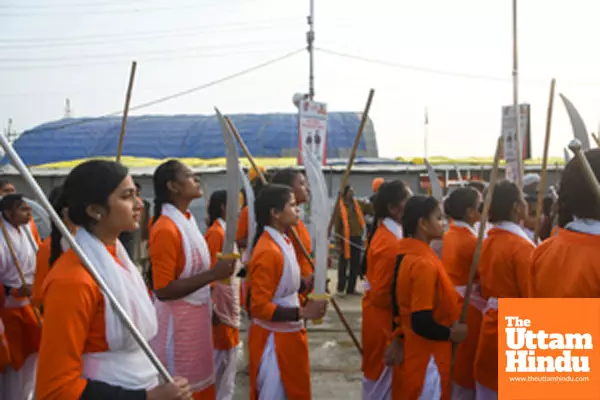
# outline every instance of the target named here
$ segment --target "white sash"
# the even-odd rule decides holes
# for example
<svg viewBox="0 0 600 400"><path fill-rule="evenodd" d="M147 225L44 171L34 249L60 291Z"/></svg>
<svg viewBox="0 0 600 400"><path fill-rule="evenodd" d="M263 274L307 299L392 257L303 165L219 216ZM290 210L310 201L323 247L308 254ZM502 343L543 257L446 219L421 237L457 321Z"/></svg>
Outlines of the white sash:
<svg viewBox="0 0 600 400"><path fill-rule="evenodd" d="M501 229L521 237L530 243L534 246L536 245L533 242L524 231L522 227L514 222L508 221L502 221L494 225L495 228Z"/></svg>
<svg viewBox="0 0 600 400"><path fill-rule="evenodd" d="M452 224L458 227L460 227L465 228L469 230L469 232L473 234L473 236L478 237L478 231L476 231L474 226L472 226L467 223L463 221L454 220L453 222L452 220Z"/></svg>
<svg viewBox="0 0 600 400"><path fill-rule="evenodd" d="M34 279L36 262L36 252L32 247L27 236L27 232L31 233L30 225L26 224L16 228L3 218L3 222L16 255L27 284L32 284ZM5 238L3 234L0 234L1 249L0 252L0 280L3 285L13 288L19 288L23 285L17 267L16 267Z"/></svg>
<svg viewBox="0 0 600 400"><path fill-rule="evenodd" d="M265 232L270 235L282 251L284 258L284 264L283 271L274 296L272 302L279 306L292 308L300 306L298 294L300 287L301 278L300 269L293 246L289 240L286 243L286 237L276 230L269 226L265 226ZM277 322L260 320L253 317L253 323L274 332L295 332L300 331L303 327L303 323L299 321Z"/></svg>
<svg viewBox="0 0 600 400"><path fill-rule="evenodd" d="M489 310L493 310L497 311L498 309L498 298L494 297L490 297L487 301L486 306L483 311L484 316Z"/></svg>
<svg viewBox="0 0 600 400"><path fill-rule="evenodd" d="M600 235L600 221L595 220L591 219L580 219L575 217L574 220L566 225L565 228L566 229L574 231L581 233L593 235Z"/></svg>
<svg viewBox="0 0 600 400"><path fill-rule="evenodd" d="M116 253L120 264L114 259L103 243L84 228L79 228L75 236L77 242L121 305L125 312L146 340L152 339L156 334L158 326L154 307L147 292L146 286L136 266L132 263L120 241L116 241ZM105 295L105 309L106 339L110 350L103 352L82 354L83 366L82 377L134 390L152 388L158 384L157 372L113 308Z"/></svg>
<svg viewBox="0 0 600 400"><path fill-rule="evenodd" d="M185 256L185 266L180 278L188 278L193 276L210 268L210 254L205 240L201 233L193 216L189 219L175 207L170 204L164 204L162 208L162 214L173 221L181 234L183 247ZM206 285L182 299L188 303L197 305L206 304L210 301L210 285Z"/></svg>

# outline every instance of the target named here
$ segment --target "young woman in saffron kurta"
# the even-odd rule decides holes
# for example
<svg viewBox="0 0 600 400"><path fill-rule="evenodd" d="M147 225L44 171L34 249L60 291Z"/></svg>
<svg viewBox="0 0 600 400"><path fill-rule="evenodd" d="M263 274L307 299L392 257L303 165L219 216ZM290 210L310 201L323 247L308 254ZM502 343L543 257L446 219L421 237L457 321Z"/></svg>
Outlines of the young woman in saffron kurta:
<svg viewBox="0 0 600 400"><path fill-rule="evenodd" d="M480 220L480 207L482 203L482 196L476 189L469 187L455 189L444 202L445 215L452 220L449 230L443 236L442 261L450 279L460 296L460 306L462 307L465 292L476 246L478 233L474 228L474 224ZM467 316L468 335L465 341L458 346L455 361L453 381L453 400L475 400L475 382L473 368L482 319L482 311L485 306L485 302L481 296L479 286L476 280L471 294Z"/></svg>
<svg viewBox="0 0 600 400"><path fill-rule="evenodd" d="M303 173L293 169L284 169L276 173L271 180L272 183L290 186L296 199L297 207L309 201L309 192L306 178ZM301 294L305 297L312 289L313 269L310 262L306 257L299 244L292 237L292 242L295 250L297 259L301 269L301 274L306 284L306 292ZM298 223L293 227L298 237L300 242L306 251L311 255L312 249L312 241L308 229L302 220L298 218Z"/></svg>
<svg viewBox="0 0 600 400"><path fill-rule="evenodd" d="M43 283L51 267L61 254L68 249L68 244L63 238L58 228L52 223L52 227L51 234L43 241L38 250L36 261L36 269L32 292L32 303L36 306L41 306L43 301L42 291ZM49 195L48 199L57 213L73 235L76 231L76 226L69 220L65 196L63 194L62 185L53 189Z"/></svg>
<svg viewBox="0 0 600 400"><path fill-rule="evenodd" d="M158 334L151 344L159 357L169 369L170 373L186 377L194 391L194 399L215 399L215 375L214 371L210 289L210 283L229 277L233 273L234 261L219 260L211 270L208 248L194 218L189 211L191 201L202 196L201 184L190 168L175 160L170 160L157 167L154 176L155 212L149 246L154 288L158 300L155 304L159 323Z"/></svg>
<svg viewBox="0 0 600 400"><path fill-rule="evenodd" d="M293 400L311 399L311 386L307 335L302 323L303 319L318 319L324 316L328 300L310 300L302 307L298 295L302 283L300 269L291 241L284 232L297 223L298 213L293 193L289 187L281 185L268 185L260 193L255 203L257 223L257 236L249 266L250 292L249 312L252 320L249 333L249 342L250 356L249 365L251 392L249 397L253 400L295 399Z"/></svg>
<svg viewBox="0 0 600 400"><path fill-rule="evenodd" d="M529 297L546 298L600 298L600 268L599 264L600 254L600 214L597 200L587 181L578 161L574 158L567 165L562 175L559 191L559 229L557 236L553 236L546 240L534 251L532 259ZM600 150L592 149L585 153L597 180L600 179Z"/></svg>
<svg viewBox="0 0 600 400"><path fill-rule="evenodd" d="M216 382L216 399L221 400L230 400L234 393L238 347L240 343L240 331L239 281L237 277L232 277L228 282L220 281L214 282L212 288L213 312L213 334ZM223 190L219 190L212 193L210 198L208 211L209 215L209 227L205 236L211 259L211 267L217 264L218 254L222 252L225 240L227 192Z"/></svg>
<svg viewBox="0 0 600 400"><path fill-rule="evenodd" d="M530 260L534 245L523 230L520 224L527 213L527 204L520 189L513 182L501 181L495 187L489 211L489 220L494 226L488 233L482 247L478 268L480 279L481 294L487 301L486 307L483 313L483 319L474 368L475 372L477 399L497 399L498 382L498 298L519 298L528 297L528 271Z"/></svg>
<svg viewBox="0 0 600 400"><path fill-rule="evenodd" d="M401 221L406 202L412 194L409 188L401 181L394 181L381 184L374 202L375 216L367 248L367 253L363 263L363 273L366 269L365 293L362 302L362 326L361 330L363 350L362 369L364 375L363 380L363 400L382 400L390 398L391 392L392 370L384 364L384 354L392 332L392 322L393 317L391 297L396 259L399 249L399 241L402 237Z"/></svg>
<svg viewBox="0 0 600 400"><path fill-rule="evenodd" d="M402 328L394 331L397 336L390 345L390 349L398 344L399 336L404 338L404 358L391 357L392 364L398 364L393 370L392 396L393 400L440 399L449 400L451 395L450 370L452 343L461 343L467 335L467 325L456 322L460 313L458 296L440 260L431 247L429 242L443 237L443 222L441 210L438 203L433 197L415 196L407 202L402 221L404 238L399 243L399 253L392 298L396 324Z"/></svg>
<svg viewBox="0 0 600 400"><path fill-rule="evenodd" d="M38 365L36 395L37 400L114 399L155 399L186 400L191 398L191 391L185 379L176 378L174 384L159 385L158 373L112 308L73 250L66 250L53 265L42 287L45 311L45 318ZM141 205L135 195L135 186L125 167L113 162L95 160L81 164L71 171L65 182L64 193L69 205L69 217L79 228L75 239L147 341L156 333L157 323L153 307L140 274L117 239L121 232L138 228ZM102 176L102 179L90 179L90 176Z"/></svg>
<svg viewBox="0 0 600 400"><path fill-rule="evenodd" d="M8 343L11 356L11 363L0 376L0 380L4 380L3 389L4 393L0 393L0 397L10 399L24 399L31 394L34 388L35 369L40 340L41 328L29 299L35 272L35 250L27 236L31 226L31 209L20 194L9 194L2 198L0 205L4 225L10 241L17 256L21 270L25 279L24 285L14 260L9 250L5 236L0 233L0 280L7 295L5 305L0 311L0 317L3 321L5 329L5 335Z"/></svg>

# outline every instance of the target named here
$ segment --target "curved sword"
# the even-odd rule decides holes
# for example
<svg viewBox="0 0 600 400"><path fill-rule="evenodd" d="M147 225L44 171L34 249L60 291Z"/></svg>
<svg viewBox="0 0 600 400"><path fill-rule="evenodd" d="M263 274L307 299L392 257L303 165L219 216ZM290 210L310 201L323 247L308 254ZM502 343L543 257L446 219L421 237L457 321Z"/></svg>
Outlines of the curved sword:
<svg viewBox="0 0 600 400"><path fill-rule="evenodd" d="M564 155L565 167L567 163L568 164L571 159L571 157L567 149L565 148L563 148Z"/></svg>
<svg viewBox="0 0 600 400"><path fill-rule="evenodd" d="M235 250L235 243L237 228L237 221L240 207L238 199L240 190L240 183L241 179L239 166L238 153L234 137L225 119L218 109L215 107L216 114L220 124L226 148L226 152L227 158L226 162L227 170L227 194L226 217L226 224L225 239L222 251L222 256L227 257L234 254Z"/></svg>
<svg viewBox="0 0 600 400"><path fill-rule="evenodd" d="M431 165L425 157L424 162L427 168L430 184L432 197L441 202L443 198L443 191L436 173Z"/></svg>
<svg viewBox="0 0 600 400"><path fill-rule="evenodd" d="M573 130L574 138L580 141L584 152L590 149L590 145L588 133L584 122L579 113L572 103L562 94L559 94L566 108Z"/></svg>
<svg viewBox="0 0 600 400"><path fill-rule="evenodd" d="M326 289L328 249L329 245L328 234L328 222L330 214L328 204L327 189L320 162L316 159L315 155L305 147L303 149L303 156L304 164L311 195L311 218L313 222L315 237L315 260L314 283L314 295L326 295Z"/></svg>

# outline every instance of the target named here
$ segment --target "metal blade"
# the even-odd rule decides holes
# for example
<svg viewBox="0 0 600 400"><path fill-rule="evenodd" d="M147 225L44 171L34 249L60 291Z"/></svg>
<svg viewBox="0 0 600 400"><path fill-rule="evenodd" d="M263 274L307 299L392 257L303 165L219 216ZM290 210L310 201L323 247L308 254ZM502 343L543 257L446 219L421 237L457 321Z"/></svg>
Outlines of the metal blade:
<svg viewBox="0 0 600 400"><path fill-rule="evenodd" d="M571 157L567 149L565 148L563 148L564 156L565 165L568 164L571 159Z"/></svg>
<svg viewBox="0 0 600 400"><path fill-rule="evenodd" d="M238 199L240 190L240 183L241 179L239 165L238 152L233 134L230 130L229 126L220 111L215 107L216 114L221 127L225 145L227 158L226 162L227 170L227 195L226 218L226 224L225 241L222 250L224 254L230 254L234 252L237 229L237 222L239 214L239 203Z"/></svg>
<svg viewBox="0 0 600 400"><path fill-rule="evenodd" d="M330 215L329 208L329 203L327 195L327 189L324 176L323 176L321 163L317 160L314 154L305 147L303 150L303 159L311 194L311 214L315 235L315 257L314 290L315 294L326 294L327 267L328 249L328 220Z"/></svg>
<svg viewBox="0 0 600 400"><path fill-rule="evenodd" d="M432 197L441 202L443 198L443 191L436 173L426 158L425 157L424 162L426 165L430 182L431 188Z"/></svg>
<svg viewBox="0 0 600 400"><path fill-rule="evenodd" d="M590 149L589 135L584 122L579 113L572 103L562 94L559 94L565 106L570 119L571 124L573 129L574 138L580 141L582 145L582 149L586 151Z"/></svg>

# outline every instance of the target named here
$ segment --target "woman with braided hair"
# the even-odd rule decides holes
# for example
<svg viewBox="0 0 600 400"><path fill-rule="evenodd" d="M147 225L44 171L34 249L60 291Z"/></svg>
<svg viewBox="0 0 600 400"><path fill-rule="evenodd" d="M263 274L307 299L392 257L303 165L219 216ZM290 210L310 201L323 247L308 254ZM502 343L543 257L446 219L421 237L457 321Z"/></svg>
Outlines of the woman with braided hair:
<svg viewBox="0 0 600 400"><path fill-rule="evenodd" d="M362 365L363 375L363 400L379 400L390 399L392 371L384 362L384 355L389 338L392 331L392 306L391 295L395 264L399 249L399 240L403 238L401 223L406 203L412 194L409 188L404 182L397 180L381 184L374 202L375 216L369 235L366 254L363 260L363 269L366 273L364 285L364 296L362 302L362 326L363 360Z"/></svg>

